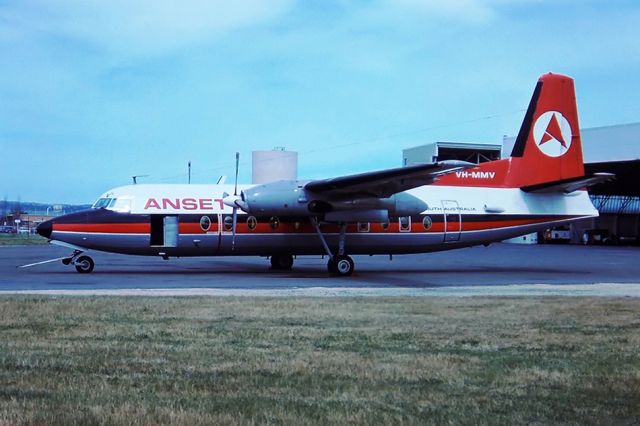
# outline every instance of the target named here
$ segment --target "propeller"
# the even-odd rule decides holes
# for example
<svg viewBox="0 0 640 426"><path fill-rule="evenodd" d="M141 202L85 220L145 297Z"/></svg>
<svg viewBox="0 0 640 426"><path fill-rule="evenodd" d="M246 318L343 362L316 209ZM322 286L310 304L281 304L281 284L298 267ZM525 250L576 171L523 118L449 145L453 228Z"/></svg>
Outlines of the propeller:
<svg viewBox="0 0 640 426"><path fill-rule="evenodd" d="M236 202L234 202L233 212L232 215L233 219L232 226L232 252L235 248L235 241L237 222L237 213L238 207ZM235 175L234 197L237 201L237 189L238 181L239 159L239 152L236 152Z"/></svg>
<svg viewBox="0 0 640 426"><path fill-rule="evenodd" d="M236 153L236 170L235 179L234 194L230 195L226 192L222 194L223 200L222 198L223 203L233 209L232 218L233 216L232 229L232 251L235 247L235 240L237 225L237 213L238 209L248 212L248 207L244 200L244 194L241 192L239 196L237 187L238 183L239 155L239 153Z"/></svg>

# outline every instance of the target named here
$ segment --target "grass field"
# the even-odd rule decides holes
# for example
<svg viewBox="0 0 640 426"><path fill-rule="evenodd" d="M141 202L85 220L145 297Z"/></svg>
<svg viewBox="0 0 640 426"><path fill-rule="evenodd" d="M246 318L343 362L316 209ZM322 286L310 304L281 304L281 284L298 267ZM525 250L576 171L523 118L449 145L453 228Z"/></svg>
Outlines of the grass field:
<svg viewBox="0 0 640 426"><path fill-rule="evenodd" d="M36 245L47 244L48 240L38 235L30 234L0 234L0 246L13 245Z"/></svg>
<svg viewBox="0 0 640 426"><path fill-rule="evenodd" d="M467 424L640 424L640 299L534 298L246 298L38 297L0 297L0 424L249 424L253 423L300 424L351 423Z"/></svg>

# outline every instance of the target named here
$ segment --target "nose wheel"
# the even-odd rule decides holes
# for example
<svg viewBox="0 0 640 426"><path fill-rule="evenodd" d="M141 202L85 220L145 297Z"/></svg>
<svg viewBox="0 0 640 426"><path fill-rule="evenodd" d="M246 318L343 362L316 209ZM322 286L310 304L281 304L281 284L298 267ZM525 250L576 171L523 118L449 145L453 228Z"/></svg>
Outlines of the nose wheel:
<svg viewBox="0 0 640 426"><path fill-rule="evenodd" d="M78 273L91 273L95 267L95 263L91 257L86 255L82 255L83 251L76 250L71 256L65 258L61 260L64 265L73 265Z"/></svg>
<svg viewBox="0 0 640 426"><path fill-rule="evenodd" d="M86 256L81 256L76 259L74 263L75 268L78 273L90 273L93 271L95 264L91 257L84 255Z"/></svg>

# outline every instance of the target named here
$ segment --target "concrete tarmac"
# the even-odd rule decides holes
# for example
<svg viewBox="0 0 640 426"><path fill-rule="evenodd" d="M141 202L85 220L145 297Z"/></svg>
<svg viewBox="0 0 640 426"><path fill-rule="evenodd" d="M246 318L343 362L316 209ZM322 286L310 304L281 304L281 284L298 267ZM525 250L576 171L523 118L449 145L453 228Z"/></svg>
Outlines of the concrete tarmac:
<svg viewBox="0 0 640 426"><path fill-rule="evenodd" d="M81 294L212 294L313 295L412 295L543 294L640 296L640 247L495 244L489 247L477 247L437 253L395 256L391 262L387 256L354 256L356 269L352 278L330 277L326 270L326 258L305 256L295 260L293 271L270 271L268 259L256 257L212 257L171 259L167 261L157 258L87 252L97 263L92 274L78 274L73 267L57 262L21 269L16 266L69 255L71 250L56 246L30 246L0 247L0 292L49 292Z"/></svg>

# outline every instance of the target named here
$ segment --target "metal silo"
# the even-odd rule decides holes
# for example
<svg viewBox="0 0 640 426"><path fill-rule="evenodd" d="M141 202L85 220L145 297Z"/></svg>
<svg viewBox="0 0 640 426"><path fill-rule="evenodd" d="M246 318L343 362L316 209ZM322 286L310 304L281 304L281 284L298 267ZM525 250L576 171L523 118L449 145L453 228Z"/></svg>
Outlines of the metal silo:
<svg viewBox="0 0 640 426"><path fill-rule="evenodd" d="M297 180L297 172L298 156L297 152L287 151L283 148L274 148L273 150L267 151L252 151L252 184L261 184L281 180Z"/></svg>

